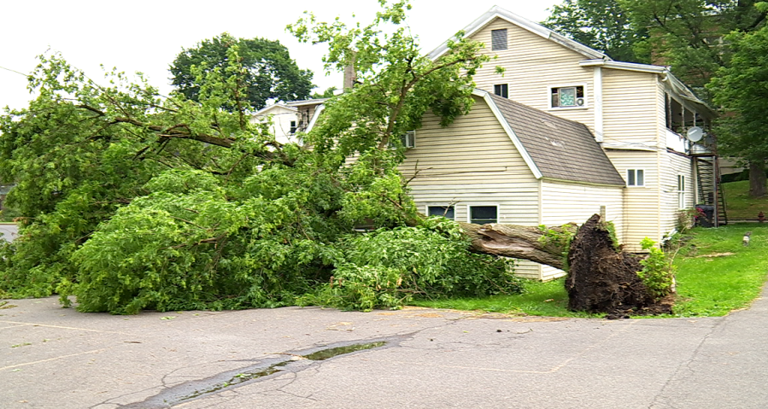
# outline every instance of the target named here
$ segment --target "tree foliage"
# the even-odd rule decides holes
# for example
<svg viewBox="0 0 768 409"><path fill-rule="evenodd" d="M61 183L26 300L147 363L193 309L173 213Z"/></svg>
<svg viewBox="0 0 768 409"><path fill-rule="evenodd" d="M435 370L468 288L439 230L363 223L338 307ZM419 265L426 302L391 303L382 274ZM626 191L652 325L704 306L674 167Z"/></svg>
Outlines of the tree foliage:
<svg viewBox="0 0 768 409"><path fill-rule="evenodd" d="M551 14L542 24L589 47L603 52L615 60L619 61L649 63L650 55L639 53L635 46L648 34L643 27L635 27L628 14L616 0L565 0L560 4L554 6L551 10Z"/></svg>
<svg viewBox="0 0 768 409"><path fill-rule="evenodd" d="M718 123L719 146L723 152L743 158L751 164L750 179L750 196L755 197L766 196L765 160L768 156L768 140L766 133L768 122L765 113L765 107L768 102L768 27L764 26L756 31L748 33L734 31L724 39L730 44L732 56L728 65L719 69L708 86L714 96L714 101L727 113Z"/></svg>
<svg viewBox="0 0 768 409"><path fill-rule="evenodd" d="M750 32L764 25L766 14L754 7L757 2L752 0L741 1L721 0L616 0L630 16L634 26L647 28L650 35L636 47L650 54L654 63L672 66L673 72L685 82L700 92L718 68L727 64L730 53L728 44L723 42L723 37L732 31Z"/></svg>
<svg viewBox="0 0 768 409"><path fill-rule="evenodd" d="M304 301L354 308L396 307L411 297L518 291L519 287L504 263L487 255L470 254L468 238L457 234L457 225L419 217L397 168L404 154L397 135L418 127L427 109L441 116L445 124L470 109L472 74L487 58L476 56L479 44L462 39L450 44L453 52L436 62L420 55L418 45L401 24L409 5L403 1L383 7L372 25L348 28L339 21L318 24L310 14L289 28L303 40L329 43L328 67L344 67L353 57L361 84L349 93L331 99L316 127L303 138L305 144L279 144L265 125L249 121L248 71L236 42L227 48L226 65L197 71L197 101L180 96L162 98L145 82L131 83L123 73L107 73L108 87L90 79L57 56L43 57L29 84L40 95L27 109L7 112L0 119L0 178L17 182L6 203L22 213L20 237L3 248L0 276L0 293L12 296L43 296L58 293L66 305L73 294L81 310L131 314L143 309L171 310L273 307ZM362 236L353 229L364 222L384 231ZM384 248L403 257L380 254Z"/></svg>
<svg viewBox="0 0 768 409"><path fill-rule="evenodd" d="M313 75L312 71L299 69L295 61L291 59L287 48L278 41L259 38L250 39L234 38L226 32L219 36L201 41L193 48L181 50L169 69L173 76L172 84L177 87L179 92L191 100L199 101L201 88L200 74L210 72L215 69L224 69L229 66L229 57L228 50L235 45L238 47L239 64L243 70L237 77L242 81L241 87L245 93L245 99L255 109L262 109L270 99L286 101L304 99L310 96L313 86L311 82Z"/></svg>

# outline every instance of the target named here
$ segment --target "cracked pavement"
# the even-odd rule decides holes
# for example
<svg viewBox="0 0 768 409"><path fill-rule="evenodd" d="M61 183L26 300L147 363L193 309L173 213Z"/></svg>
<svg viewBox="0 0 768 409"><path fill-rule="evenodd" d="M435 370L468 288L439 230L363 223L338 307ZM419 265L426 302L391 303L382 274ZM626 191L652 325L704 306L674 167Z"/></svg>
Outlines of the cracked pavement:
<svg viewBox="0 0 768 409"><path fill-rule="evenodd" d="M135 316L87 314L61 308L57 299L10 300L0 312L0 408L187 408L289 407L294 408L435 408L464 407L489 408L768 408L768 298L758 299L751 308L721 318L604 320L520 317L443 310L413 309L364 313L315 308L284 308L268 310L175 312L144 312ZM385 346L343 354L321 361L305 359L306 354L335 347L386 340ZM271 368L276 370L230 386L226 383ZM212 388L216 390L190 399L183 399Z"/></svg>

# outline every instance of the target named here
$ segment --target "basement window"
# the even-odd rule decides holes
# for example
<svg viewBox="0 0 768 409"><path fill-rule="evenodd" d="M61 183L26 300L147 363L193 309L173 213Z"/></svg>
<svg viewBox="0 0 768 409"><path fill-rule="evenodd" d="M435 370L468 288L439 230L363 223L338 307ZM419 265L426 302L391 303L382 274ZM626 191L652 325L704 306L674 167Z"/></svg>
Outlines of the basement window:
<svg viewBox="0 0 768 409"><path fill-rule="evenodd" d="M492 206L469 206L469 222L476 224L481 224L498 223L498 206L494 205Z"/></svg>
<svg viewBox="0 0 768 409"><path fill-rule="evenodd" d="M627 169L627 186L635 186L639 187L644 186L644 170L640 169Z"/></svg>
<svg viewBox="0 0 768 409"><path fill-rule="evenodd" d="M507 50L508 44L507 29L500 29L491 31L492 43L492 51L501 50Z"/></svg>
<svg viewBox="0 0 768 409"><path fill-rule="evenodd" d="M454 206L427 206L427 216L438 216L445 217L451 220L455 220L455 210Z"/></svg>

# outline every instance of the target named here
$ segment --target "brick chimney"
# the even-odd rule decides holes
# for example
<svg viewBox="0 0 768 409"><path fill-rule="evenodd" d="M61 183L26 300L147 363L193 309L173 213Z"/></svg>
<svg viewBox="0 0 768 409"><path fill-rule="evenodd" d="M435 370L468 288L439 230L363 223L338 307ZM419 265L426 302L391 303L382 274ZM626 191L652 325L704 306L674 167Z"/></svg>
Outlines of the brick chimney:
<svg viewBox="0 0 768 409"><path fill-rule="evenodd" d="M346 92L354 87L357 79L356 75L355 64L355 55L356 54L352 53L351 60L347 65L344 70L343 77L343 91Z"/></svg>

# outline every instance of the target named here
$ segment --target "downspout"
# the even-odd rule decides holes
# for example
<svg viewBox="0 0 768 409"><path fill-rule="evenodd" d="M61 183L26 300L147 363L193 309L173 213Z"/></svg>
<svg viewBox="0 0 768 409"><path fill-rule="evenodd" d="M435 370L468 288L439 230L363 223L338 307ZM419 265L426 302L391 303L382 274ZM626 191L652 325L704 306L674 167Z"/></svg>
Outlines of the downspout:
<svg viewBox="0 0 768 409"><path fill-rule="evenodd" d="M593 74L594 90L594 123L595 137L597 142L600 143L604 141L603 102L603 83L602 68L598 66L594 68Z"/></svg>

